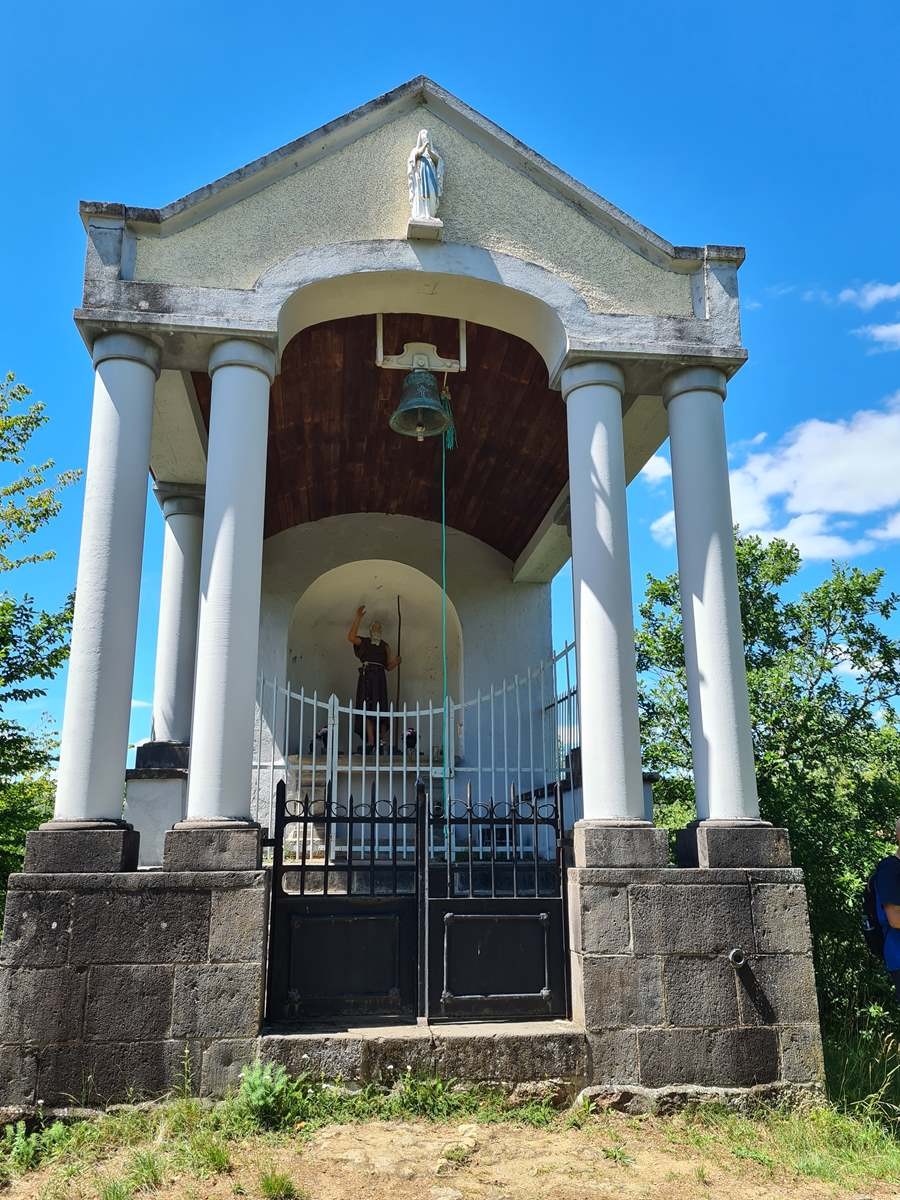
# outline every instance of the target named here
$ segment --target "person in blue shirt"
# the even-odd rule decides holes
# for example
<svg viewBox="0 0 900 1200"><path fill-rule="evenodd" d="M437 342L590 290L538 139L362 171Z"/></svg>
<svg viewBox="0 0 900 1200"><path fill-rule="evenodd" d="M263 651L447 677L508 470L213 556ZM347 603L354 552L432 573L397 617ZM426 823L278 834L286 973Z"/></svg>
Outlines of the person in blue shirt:
<svg viewBox="0 0 900 1200"><path fill-rule="evenodd" d="M900 1001L900 818L896 826L898 850L881 861L876 869L874 880L877 904L877 913L884 935L884 958L886 970L892 981L898 1001Z"/></svg>

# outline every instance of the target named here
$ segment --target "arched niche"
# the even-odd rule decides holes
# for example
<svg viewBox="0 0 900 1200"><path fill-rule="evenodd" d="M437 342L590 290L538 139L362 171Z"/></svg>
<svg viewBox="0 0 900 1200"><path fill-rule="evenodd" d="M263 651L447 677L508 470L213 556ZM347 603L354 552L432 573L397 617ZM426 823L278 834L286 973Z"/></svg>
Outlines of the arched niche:
<svg viewBox="0 0 900 1200"><path fill-rule="evenodd" d="M440 705L442 699L441 588L430 576L406 564L386 559L359 559L323 572L308 586L294 607L289 626L287 654L288 674L294 687L326 697L334 692L344 704L355 696L359 663L346 637L358 604L367 605L360 632L366 634L372 620L382 621L383 635L394 654L397 647L397 599L399 594L402 618L400 705ZM448 690L455 699L461 697L463 653L461 624L454 604L447 598L447 624ZM396 674L388 675L389 698L396 700Z"/></svg>

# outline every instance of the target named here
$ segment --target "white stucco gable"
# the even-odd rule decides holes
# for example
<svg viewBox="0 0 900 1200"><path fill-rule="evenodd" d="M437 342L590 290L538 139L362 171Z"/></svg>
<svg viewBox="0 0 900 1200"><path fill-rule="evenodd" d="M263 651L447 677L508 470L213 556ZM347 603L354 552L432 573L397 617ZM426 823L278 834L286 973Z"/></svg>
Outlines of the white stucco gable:
<svg viewBox="0 0 900 1200"><path fill-rule="evenodd" d="M675 248L557 169L428 79L420 78L160 210L84 204L84 217L110 215L113 207L126 218L131 280L159 284L251 290L267 271L306 248L405 238L409 213L405 160L420 128L427 125L448 166L441 208L445 241L471 245L539 265L571 285L591 312L689 317L696 314L691 279L702 253L698 248Z"/></svg>
<svg viewBox="0 0 900 1200"><path fill-rule="evenodd" d="M405 160L420 128L427 125L446 162L447 171L440 213L446 241L474 245L539 265L569 282L592 312L685 316L693 314L690 274L677 258L665 264L665 252L633 230L610 228L613 223L564 195L553 177L536 172L531 158L517 152L498 157L496 146L485 145L480 130L464 113L444 105L443 116L434 111L430 92L423 87L413 108L395 115L390 104L383 109L384 122L370 131L355 131L347 144L335 146L326 133L317 134L281 177L266 183L263 171L260 189L245 197L227 184L217 193L218 206L198 206L197 218L183 224L193 205L154 226L136 228L134 279L143 281L209 287L252 288L266 271L303 249L352 242L404 239L409 215Z"/></svg>

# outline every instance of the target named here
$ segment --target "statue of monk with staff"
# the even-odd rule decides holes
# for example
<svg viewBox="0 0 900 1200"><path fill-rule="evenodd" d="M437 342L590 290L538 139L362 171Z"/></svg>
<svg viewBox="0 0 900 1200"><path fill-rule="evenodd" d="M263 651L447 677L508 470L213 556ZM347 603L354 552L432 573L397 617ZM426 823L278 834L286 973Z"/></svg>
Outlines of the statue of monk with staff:
<svg viewBox="0 0 900 1200"><path fill-rule="evenodd" d="M392 657L387 643L383 640L381 622L371 621L368 636L360 636L359 628L366 611L365 605L360 605L347 635L348 641L353 645L355 654L362 664L359 669L355 703L356 708L367 708L365 736L366 749L373 752L376 747L376 710L380 707L382 713L386 714L389 707L386 673L395 670L402 660L399 655Z"/></svg>

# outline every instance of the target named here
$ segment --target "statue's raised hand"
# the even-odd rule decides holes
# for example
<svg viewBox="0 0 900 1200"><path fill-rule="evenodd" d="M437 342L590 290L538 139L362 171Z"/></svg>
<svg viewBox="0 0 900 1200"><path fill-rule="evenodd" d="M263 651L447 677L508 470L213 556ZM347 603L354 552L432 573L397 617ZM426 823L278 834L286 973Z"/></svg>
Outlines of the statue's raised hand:
<svg viewBox="0 0 900 1200"><path fill-rule="evenodd" d="M361 605L356 609L356 614L357 618L362 618L366 611L366 605Z"/></svg>

